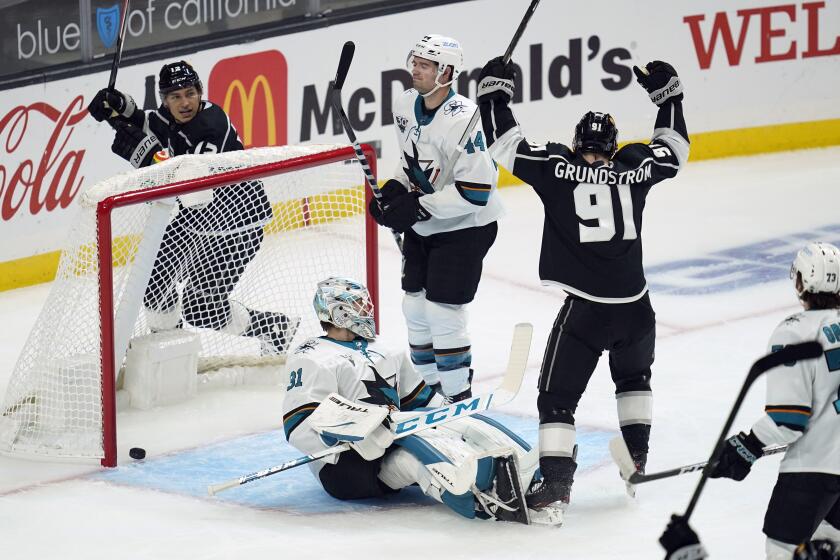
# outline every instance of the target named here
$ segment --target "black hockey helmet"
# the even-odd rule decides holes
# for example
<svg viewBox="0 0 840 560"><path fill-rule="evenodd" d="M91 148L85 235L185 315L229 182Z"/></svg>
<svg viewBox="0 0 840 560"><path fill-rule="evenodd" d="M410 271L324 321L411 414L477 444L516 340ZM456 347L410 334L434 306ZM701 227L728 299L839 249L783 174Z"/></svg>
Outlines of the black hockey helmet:
<svg viewBox="0 0 840 560"><path fill-rule="evenodd" d="M602 154L611 158L617 150L617 130L614 119L609 114L589 111L583 116L576 126L573 142L573 148L575 152L592 152Z"/></svg>
<svg viewBox="0 0 840 560"><path fill-rule="evenodd" d="M170 63L163 66L160 72L159 77L158 87L161 98L170 92L185 88L194 87L201 93L203 90L201 81L197 73L190 64L182 60L176 62Z"/></svg>
<svg viewBox="0 0 840 560"><path fill-rule="evenodd" d="M797 560L835 560L840 559L840 548L833 542L829 540L815 540L798 546L792 559Z"/></svg>

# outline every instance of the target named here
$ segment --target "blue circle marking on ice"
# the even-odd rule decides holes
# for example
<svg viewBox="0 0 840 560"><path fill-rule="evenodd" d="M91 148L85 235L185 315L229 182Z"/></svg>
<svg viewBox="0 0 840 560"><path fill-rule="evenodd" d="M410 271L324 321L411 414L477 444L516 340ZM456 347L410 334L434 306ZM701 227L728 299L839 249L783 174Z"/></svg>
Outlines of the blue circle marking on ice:
<svg viewBox="0 0 840 560"><path fill-rule="evenodd" d="M302 456L301 452L289 445L281 429L239 438L124 465L89 475L93 479L161 491L207 498L207 486L236 478ZM342 501L334 499L325 493L307 466L302 466L219 493L215 499L256 508L281 510L296 513L331 513L435 504L433 500L422 495L419 489L412 487L381 499ZM579 464L578 473L582 474L609 463L608 442L617 432L577 426L577 438L580 449L577 459ZM538 443L538 420L532 417L494 413L489 415L519 435L533 447Z"/></svg>

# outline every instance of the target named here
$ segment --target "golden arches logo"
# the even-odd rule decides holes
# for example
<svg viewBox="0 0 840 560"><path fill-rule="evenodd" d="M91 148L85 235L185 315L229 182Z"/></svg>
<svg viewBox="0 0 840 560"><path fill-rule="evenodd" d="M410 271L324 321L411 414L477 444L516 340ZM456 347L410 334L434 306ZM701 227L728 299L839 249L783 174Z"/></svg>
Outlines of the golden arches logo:
<svg viewBox="0 0 840 560"><path fill-rule="evenodd" d="M264 74L259 74L253 79L247 92L244 84L239 78L230 82L226 91L223 104L224 111L229 114L233 100L234 94L238 94L243 122L243 142L246 147L252 145L253 135L254 108L258 87L262 90L267 113L267 137L268 145L277 145L277 136L274 104L272 94L272 90L268 80Z"/></svg>

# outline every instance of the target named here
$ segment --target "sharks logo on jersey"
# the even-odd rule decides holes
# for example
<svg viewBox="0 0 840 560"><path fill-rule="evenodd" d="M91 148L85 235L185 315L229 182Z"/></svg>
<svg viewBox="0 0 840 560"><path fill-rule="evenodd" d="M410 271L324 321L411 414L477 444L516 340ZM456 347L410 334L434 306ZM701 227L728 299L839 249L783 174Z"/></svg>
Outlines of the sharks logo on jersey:
<svg viewBox="0 0 840 560"><path fill-rule="evenodd" d="M376 368L369 364L368 368L373 372L374 380L368 380L362 379L361 382L364 386L368 396L358 400L369 404L385 406L392 410L399 410L399 406L400 400L397 387L390 385L387 380L380 375ZM396 384L396 375L392 376Z"/></svg>
<svg viewBox="0 0 840 560"><path fill-rule="evenodd" d="M403 170L408 178L414 190L427 194L431 194L435 192L432 182L435 180L440 171L435 165L434 159L420 159L417 146L414 142L411 142L412 156L405 152L403 154L403 160L405 163Z"/></svg>

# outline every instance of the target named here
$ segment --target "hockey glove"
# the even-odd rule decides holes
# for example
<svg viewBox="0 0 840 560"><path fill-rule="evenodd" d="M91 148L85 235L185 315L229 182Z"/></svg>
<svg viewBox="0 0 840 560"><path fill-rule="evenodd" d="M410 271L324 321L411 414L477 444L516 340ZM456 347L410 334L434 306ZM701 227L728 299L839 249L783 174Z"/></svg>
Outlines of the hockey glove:
<svg viewBox="0 0 840 560"><path fill-rule="evenodd" d="M382 215L382 209L386 207L396 199L409 193L408 189L400 182L394 179L389 179L380 189L382 196L380 199L373 198L369 204L369 211L371 215L377 223L381 223L380 219Z"/></svg>
<svg viewBox="0 0 840 560"><path fill-rule="evenodd" d="M651 101L658 106L669 100L676 101L681 101L683 98L683 87L675 69L670 64L660 61L651 61L643 69L636 66L632 67L639 83L649 94Z"/></svg>
<svg viewBox="0 0 840 560"><path fill-rule="evenodd" d="M684 517L677 515L672 515L669 523L659 540L660 544L666 549L666 555L665 560L698 560L707 558L708 556L697 535L688 524Z"/></svg>
<svg viewBox="0 0 840 560"><path fill-rule="evenodd" d="M515 81L517 78L517 71L515 66L511 61L504 65L502 57L496 57L488 62L482 69L479 76L478 93L478 97L479 103L495 100L503 101L509 103L513 97L515 92Z"/></svg>
<svg viewBox="0 0 840 560"><path fill-rule="evenodd" d="M743 480L749 473L753 463L763 455L763 444L752 431L748 436L742 432L726 441L718 461L713 467L709 476L713 478L729 478L739 481Z"/></svg>
<svg viewBox="0 0 840 560"><path fill-rule="evenodd" d="M378 221L382 225L401 233L406 231L419 221L425 221L431 218L431 214L421 205L419 201L421 193L412 192L405 196L401 196L385 207Z"/></svg>
<svg viewBox="0 0 840 560"><path fill-rule="evenodd" d="M150 133L146 134L142 129L123 121L115 120L113 122L116 132L115 138L111 148L114 153L127 160L137 169L151 164L155 153L163 148L156 136Z"/></svg>
<svg viewBox="0 0 840 560"><path fill-rule="evenodd" d="M98 91L89 105L88 109L92 117L98 122L118 116L129 118L133 115L137 107L135 102L131 96L122 93L117 90L104 88Z"/></svg>

